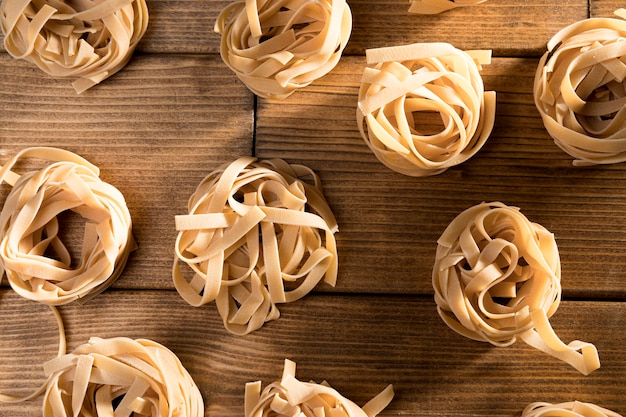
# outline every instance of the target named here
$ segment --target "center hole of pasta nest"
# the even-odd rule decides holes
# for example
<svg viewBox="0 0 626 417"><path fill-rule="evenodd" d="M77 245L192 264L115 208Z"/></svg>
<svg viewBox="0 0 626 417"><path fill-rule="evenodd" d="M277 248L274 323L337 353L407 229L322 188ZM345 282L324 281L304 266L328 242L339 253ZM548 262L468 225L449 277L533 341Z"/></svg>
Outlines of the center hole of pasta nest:
<svg viewBox="0 0 626 417"><path fill-rule="evenodd" d="M44 253L45 257L59 261L64 263L68 269L74 268L79 265L84 243L85 227L85 218L75 212L70 210L66 210L58 215L55 220L58 222L58 231L56 236L69 255L69 259L65 259L68 255L61 253L62 249L50 244L46 249ZM45 227L42 232L42 240L54 236L49 236Z"/></svg>
<svg viewBox="0 0 626 417"><path fill-rule="evenodd" d="M409 123L412 119L412 133L417 135L428 136L440 133L446 128L442 120L440 112L430 111L421 111L419 112L413 112L409 121Z"/></svg>

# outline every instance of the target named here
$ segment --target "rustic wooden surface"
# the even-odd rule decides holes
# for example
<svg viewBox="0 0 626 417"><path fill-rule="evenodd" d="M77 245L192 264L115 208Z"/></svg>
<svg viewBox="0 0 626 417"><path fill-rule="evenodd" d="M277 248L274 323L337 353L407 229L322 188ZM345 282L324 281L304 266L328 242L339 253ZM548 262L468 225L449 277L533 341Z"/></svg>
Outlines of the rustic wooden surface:
<svg viewBox="0 0 626 417"><path fill-rule="evenodd" d="M535 68L549 38L563 26L590 16L608 17L621 5L615 0L524 1L496 0L434 16L408 15L408 0L350 0L354 21L352 36L341 62L330 74L280 103L255 98L224 65L219 56L219 37L211 31L217 14L228 2L204 0L149 0L151 26L127 68L78 97L67 80L52 79L30 65L0 52L0 163L24 147L39 145L63 147L82 155L101 168L103 179L119 188L127 198L139 247L116 285L87 304L62 306L70 350L92 336L148 338L164 344L177 353L202 390L208 416L243 416L243 384L258 379L267 384L279 378L285 357L297 361L299 379L326 380L360 405L392 382L397 395L382 415L431 416L518 416L529 402L588 401L626 415L626 215L626 164L574 169L570 157L558 149L548 136L533 103L532 84ZM282 317L247 337L228 335L213 305L193 308L180 299L171 282L175 214L185 214L186 202L200 180L213 169L242 155L280 158L310 166L320 174L328 200L337 217L340 272L336 288L321 286L301 301L280 307ZM554 233L560 249L564 301L551 322L562 340L582 339L597 345L603 367L584 377L570 367L519 342L506 349L464 339L447 328L435 312L430 276L438 235L459 212L479 202L496 200L520 207L522 212ZM355 106L365 49L420 41L447 41L462 49L493 49L494 59L482 72L486 88L497 92L496 126L486 146L471 160L434 178L409 178L390 171L377 161L360 138L355 122ZM5 284L0 290L0 392L24 394L43 380L41 364L55 353L58 336L48 308L20 298ZM0 404L0 416L39 416L40 398L19 404Z"/></svg>

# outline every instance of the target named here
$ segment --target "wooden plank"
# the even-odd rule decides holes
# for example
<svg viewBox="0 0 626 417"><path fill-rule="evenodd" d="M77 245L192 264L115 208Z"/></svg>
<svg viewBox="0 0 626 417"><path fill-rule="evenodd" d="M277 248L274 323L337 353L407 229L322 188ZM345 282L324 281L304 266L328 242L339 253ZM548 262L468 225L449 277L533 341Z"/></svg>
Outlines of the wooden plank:
<svg viewBox="0 0 626 417"><path fill-rule="evenodd" d="M347 51L348 54L364 54L365 49L369 48L390 46L416 42L448 42L462 49L492 49L495 56L539 56L545 49L546 42L566 23L572 23L588 16L587 2L578 0L559 2L544 0L522 3L507 0L501 1L490 1L470 7L459 8L435 15L417 15L407 13L410 1L399 1L391 0L383 1L358 0L349 2L353 12L353 31Z"/></svg>
<svg viewBox="0 0 626 417"><path fill-rule="evenodd" d="M254 333L243 337L230 335L224 329L213 305L197 308L190 307L173 291L141 291L109 290L84 305L70 305L60 308L67 326L69 349L86 342L90 336L148 338L164 344L177 354L200 388L208 415L243 416L243 384L257 380L267 384L280 378L284 359L289 358L298 364L297 377L302 380L329 381L340 393L362 405L391 382L397 395L383 415L434 416L518 416L526 404L535 401L561 402L574 400L594 402L624 414L626 355L621 347L626 343L626 335L622 330L626 314L626 304L610 302L564 302L551 321L556 333L566 342L577 339L594 343L600 352L603 367L586 377L567 365L520 342L506 348L498 348L460 336L448 329L438 316L431 297L314 295L281 307L282 317ZM42 379L37 366L54 355L57 342L52 317L47 308L22 299L10 290L2 290L0 308L3 319L0 323L0 392L25 392L16 388L33 387ZM37 415L41 398L22 404L0 404L0 414L17 417Z"/></svg>
<svg viewBox="0 0 626 417"><path fill-rule="evenodd" d="M626 293L626 283L622 278L625 219L611 214L626 210L626 189L623 184L626 173L625 165L576 168L571 165L572 158L557 148L548 135L533 102L532 85L538 60L534 58L497 58L482 71L486 89L497 92L496 121L493 133L484 148L470 160L437 176L422 178L411 178L391 171L382 165L369 150L358 133L355 116L360 76L365 65L363 57L346 57L333 72L281 102L259 100L257 121L256 154L262 158L278 157L308 165L320 173L328 200L338 219L339 225L340 276L337 288L341 291L368 292L431 293L430 278L437 239L451 220L464 209L483 201L500 201L518 207L533 221L543 225L555 234L561 253L564 292L571 296L600 296L623 297Z"/></svg>
<svg viewBox="0 0 626 417"><path fill-rule="evenodd" d="M81 155L101 168L101 177L118 188L125 196L134 221L134 233L140 248L133 254L123 278L117 284L126 287L172 287L171 272L175 236L174 215L187 213L187 201L202 178L221 164L252 153L254 97L246 88L236 82L217 56L202 56L142 55L132 62L126 70L81 95L76 95L67 80L55 80L3 54L0 58L0 151L2 162L23 148L30 146L53 146L68 149ZM2 185L3 192L8 192L8 186Z"/></svg>

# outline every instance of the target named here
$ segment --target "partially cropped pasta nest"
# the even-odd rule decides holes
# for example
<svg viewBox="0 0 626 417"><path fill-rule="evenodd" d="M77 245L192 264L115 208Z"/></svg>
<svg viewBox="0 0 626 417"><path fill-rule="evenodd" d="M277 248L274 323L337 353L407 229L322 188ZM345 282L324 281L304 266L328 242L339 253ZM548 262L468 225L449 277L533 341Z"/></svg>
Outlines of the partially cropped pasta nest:
<svg viewBox="0 0 626 417"><path fill-rule="evenodd" d="M485 143L493 127L495 116L495 92L485 92L479 71L482 64L490 63L491 51L463 52L446 43L425 43L366 50L368 67L364 70L358 97L357 122L362 138L380 161L392 170L411 176L425 176L439 174L451 167L463 163L479 151Z"/></svg>
<svg viewBox="0 0 626 417"><path fill-rule="evenodd" d="M547 131L561 149L575 158L574 164L578 166L626 162L626 64L626 20L626 10L621 9L615 12L621 18L591 18L576 22L560 30L548 43L548 50L540 59L534 81L534 99Z"/></svg>
<svg viewBox="0 0 626 417"><path fill-rule="evenodd" d="M214 30L222 35L220 52L224 62L250 90L259 96L267 98L283 99L331 71L337 64L350 36L352 27L352 17L350 8L345 0L279 0L275 1L263 0L235 1L223 10L216 22Z"/></svg>
<svg viewBox="0 0 626 417"><path fill-rule="evenodd" d="M175 217L178 234L176 242L176 258L173 271L174 283L182 297L192 305L199 306L215 300L225 326L232 333L245 334L260 328L265 322L279 317L277 304L295 301L308 293L321 281L334 285L337 277L337 252L334 234L337 230L336 220L324 197L319 178L310 168L277 160L258 161L250 157L243 157L212 172L199 184L188 204L189 214ZM193 277L187 279L181 263L188 265L193 271Z"/></svg>
<svg viewBox="0 0 626 417"><path fill-rule="evenodd" d="M522 413L522 417L622 417L620 414L594 404L575 401L569 402L555 404L541 402L533 403L527 406Z"/></svg>
<svg viewBox="0 0 626 417"><path fill-rule="evenodd" d="M103 0L98 2L73 0L67 1L56 0L34 1L3 0L0 9L1 26L5 37L4 42L6 49L13 57L28 60L50 75L57 77L75 78L73 85L76 91L80 93L99 83L117 72L127 64L134 50L146 31L148 22L148 10L145 0Z"/></svg>
<svg viewBox="0 0 626 417"><path fill-rule="evenodd" d="M432 280L438 312L446 324L455 331L471 339L490 343L496 346L509 346L519 339L534 347L566 362L585 375L600 367L597 349L591 344L575 340L566 346L555 334L548 320L556 311L560 303L561 291L561 267L558 249L554 235L541 225L530 221L517 208L508 206L500 202L479 204L464 211L451 222L439 239L432 276Z"/></svg>
<svg viewBox="0 0 626 417"><path fill-rule="evenodd" d="M290 360L286 360L282 378L268 385L262 390L261 381L253 382L246 384L245 399L245 417L265 417L269 416L282 417L376 417L391 401L394 395L393 386L389 385L361 408L349 399L343 396L326 382L319 383L299 381L295 376L296 364Z"/></svg>
<svg viewBox="0 0 626 417"><path fill-rule="evenodd" d="M204 413L204 404L198 388L188 372L174 353L159 343L145 339L131 339L123 337L107 339L93 338L87 343L76 348L72 352L54 359L45 364L45 370L50 375L43 402L43 417L64 417L69 415L130 417L139 415L153 417L202 417Z"/></svg>

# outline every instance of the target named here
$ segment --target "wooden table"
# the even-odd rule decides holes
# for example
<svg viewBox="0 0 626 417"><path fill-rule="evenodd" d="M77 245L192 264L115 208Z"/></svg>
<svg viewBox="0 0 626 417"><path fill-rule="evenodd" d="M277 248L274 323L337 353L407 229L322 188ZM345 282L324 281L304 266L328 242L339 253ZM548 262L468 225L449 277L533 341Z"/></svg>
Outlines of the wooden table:
<svg viewBox="0 0 626 417"><path fill-rule="evenodd" d="M626 164L580 168L551 141L533 104L532 87L535 68L548 40L563 26L588 17L609 17L621 4L615 0L516 1L496 0L434 16L409 15L407 0L350 0L354 22L351 40L339 65L329 74L280 103L255 98L224 65L219 55L219 36L212 31L215 18L228 1L194 0L149 0L150 27L127 68L84 94L76 96L68 80L52 79L31 65L0 52L0 158L2 162L24 147L42 145L62 147L80 154L101 168L103 179L123 191L133 218L138 247L116 285L84 305L72 304L59 308L66 324L69 350L87 341L90 336L150 338L174 350L199 385L209 416L243 416L243 384L260 379L266 384L280 378L285 357L296 362L301 380L328 380L340 393L362 405L391 382L397 395L382 415L431 416L517 416L530 401L586 401L626 414ZM187 200L201 179L219 165L245 155L282 159L311 166L321 176L328 201L338 220L339 276L336 288L321 285L301 301L281 306L281 318L245 337L230 335L224 328L213 303L197 309L184 302L173 287L171 274L175 236L174 215L186 213ZM603 367L585 377L569 366L520 342L503 349L458 336L437 317L430 278L438 236L455 216L470 205L495 200L519 207L529 219L555 233L562 262L563 303L550 322L565 343L577 339L596 344ZM482 72L486 88L497 92L496 126L485 147L473 159L436 177L411 178L392 172L380 164L361 139L354 118L365 48L446 40L461 49L493 49L494 59ZM41 364L56 354L57 330L48 307L19 298L5 283L0 292L0 391L23 395L43 381ZM21 404L0 404L0 416L39 416L41 397Z"/></svg>

